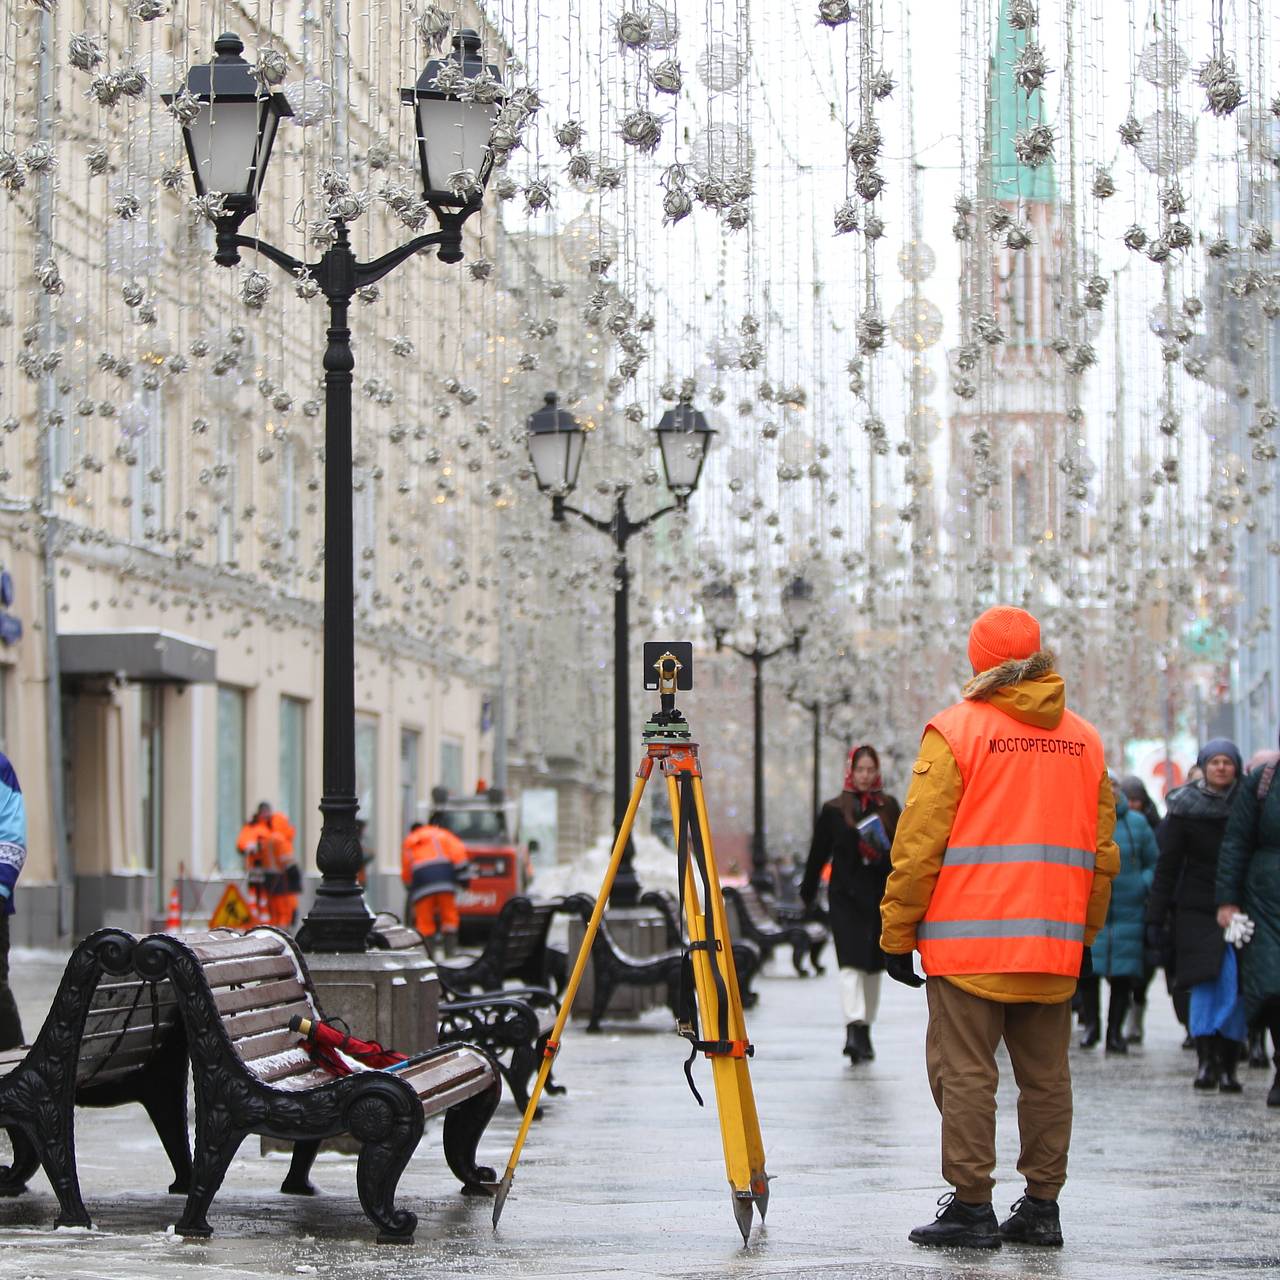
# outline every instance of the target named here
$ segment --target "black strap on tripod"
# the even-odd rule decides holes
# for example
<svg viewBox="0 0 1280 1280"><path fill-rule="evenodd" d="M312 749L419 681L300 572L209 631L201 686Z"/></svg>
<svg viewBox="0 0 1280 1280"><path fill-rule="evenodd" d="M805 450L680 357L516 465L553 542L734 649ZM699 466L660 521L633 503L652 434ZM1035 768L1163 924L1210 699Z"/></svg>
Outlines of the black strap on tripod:
<svg viewBox="0 0 1280 1280"><path fill-rule="evenodd" d="M703 940L686 942L681 962L678 1030L692 1047L683 1068L691 1091L700 1107L705 1103L693 1080L692 1067L699 1052L712 1056L752 1056L754 1049L749 1043L731 1040L729 1029L729 994L715 957L729 941L717 938L706 854L695 804L693 777L683 773L679 779L680 802L680 823L677 847L680 919L684 920L687 868L692 855L702 887ZM693 973L692 952L706 951L711 959L710 968L717 992L718 1038L714 1040L703 1039L700 1034L696 986Z"/></svg>

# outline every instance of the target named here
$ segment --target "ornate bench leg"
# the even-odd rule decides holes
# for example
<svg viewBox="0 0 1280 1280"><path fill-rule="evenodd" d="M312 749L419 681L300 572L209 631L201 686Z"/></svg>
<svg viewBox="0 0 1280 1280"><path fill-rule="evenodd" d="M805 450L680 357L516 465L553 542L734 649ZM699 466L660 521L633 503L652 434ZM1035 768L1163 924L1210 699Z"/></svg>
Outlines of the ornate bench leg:
<svg viewBox="0 0 1280 1280"><path fill-rule="evenodd" d="M538 1059L531 1044L527 1040L513 1045L509 1064L504 1066L498 1059L500 1069L511 1093L512 1098L518 1110L523 1114L529 1103L529 1082L536 1070ZM540 1115L541 1107L535 1115Z"/></svg>
<svg viewBox="0 0 1280 1280"><path fill-rule="evenodd" d="M197 1127L192 1181L182 1215L176 1226L177 1235L208 1238L213 1233L207 1221L207 1212L225 1176L226 1171L246 1135L244 1131L231 1131L218 1142L208 1142Z"/></svg>
<svg viewBox="0 0 1280 1280"><path fill-rule="evenodd" d="M169 1070L157 1069L148 1073L147 1087L142 1092L141 1101L159 1137L173 1169L174 1179L168 1189L170 1194L186 1195L190 1189L192 1174L192 1161L189 1140L188 1125L186 1060L184 1054Z"/></svg>
<svg viewBox="0 0 1280 1280"><path fill-rule="evenodd" d="M596 960L593 955L593 994L590 1018L586 1031L590 1033L597 1033L601 1031L601 1020L604 1015L617 983L614 973Z"/></svg>
<svg viewBox="0 0 1280 1280"><path fill-rule="evenodd" d="M567 1093L567 1087L553 1081L554 1069L548 1073L544 1088L544 1092L552 1096L560 1096ZM549 1032L539 1036L536 1044L535 1065L541 1062L549 1036Z"/></svg>
<svg viewBox="0 0 1280 1280"><path fill-rule="evenodd" d="M285 1194L304 1196L313 1196L317 1194L317 1189L311 1181L309 1175L320 1146L320 1140L295 1141L290 1168L281 1186L281 1192Z"/></svg>
<svg viewBox="0 0 1280 1280"><path fill-rule="evenodd" d="M810 960L815 971L818 975L825 974L826 970L824 966L820 963L819 957L826 944L826 939L822 939L812 945L810 952Z"/></svg>
<svg viewBox="0 0 1280 1280"><path fill-rule="evenodd" d="M475 1164L479 1142L500 1100L501 1088L496 1080L493 1087L454 1106L446 1112L443 1128L443 1148L448 1165L463 1185L463 1195L492 1195L496 1179L495 1171L491 1168Z"/></svg>
<svg viewBox="0 0 1280 1280"><path fill-rule="evenodd" d="M26 1183L39 1168L39 1159L35 1147L23 1129L17 1125L5 1125L11 1141L13 1153L12 1163L9 1167L0 1166L0 1197L13 1197L24 1193L27 1189Z"/></svg>
<svg viewBox="0 0 1280 1280"><path fill-rule="evenodd" d="M361 1149L357 1165L357 1191L364 1213L378 1229L377 1243L412 1244L418 1217L413 1212L395 1207L395 1194L399 1179L421 1137L421 1125L415 1131L408 1124L398 1125L386 1139L365 1142Z"/></svg>
<svg viewBox="0 0 1280 1280"><path fill-rule="evenodd" d="M796 974L801 977L807 977L808 973L805 965L805 961L810 949L809 941L806 934L802 939L792 939L792 961Z"/></svg>

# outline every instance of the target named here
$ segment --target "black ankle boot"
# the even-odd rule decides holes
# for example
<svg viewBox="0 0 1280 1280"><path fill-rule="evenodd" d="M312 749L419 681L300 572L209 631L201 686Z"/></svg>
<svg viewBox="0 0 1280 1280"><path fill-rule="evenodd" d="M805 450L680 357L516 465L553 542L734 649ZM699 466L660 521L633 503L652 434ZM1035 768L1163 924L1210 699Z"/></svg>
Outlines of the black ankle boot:
<svg viewBox="0 0 1280 1280"><path fill-rule="evenodd" d="M1011 1216L999 1225L1000 1236L1005 1242L1052 1247L1061 1247L1063 1243L1058 1205L1056 1201L1038 1199L1027 1194L1022 1197L1011 1206Z"/></svg>
<svg viewBox="0 0 1280 1280"><path fill-rule="evenodd" d="M1099 1043L1101 1036L1100 1024L1096 1021L1082 1024L1082 1033L1078 1044L1081 1049L1092 1049Z"/></svg>
<svg viewBox="0 0 1280 1280"><path fill-rule="evenodd" d="M1280 1107L1280 1052L1277 1052L1275 1063L1277 1069L1273 1083L1267 1095L1266 1104L1269 1107Z"/></svg>
<svg viewBox="0 0 1280 1280"><path fill-rule="evenodd" d="M846 1025L846 1039L843 1052L854 1063L861 1061L863 1057L862 1049L859 1043L858 1028L862 1024L851 1022Z"/></svg>
<svg viewBox="0 0 1280 1280"><path fill-rule="evenodd" d="M1219 1091L1225 1093L1238 1093L1242 1091L1242 1086L1237 1077L1237 1067L1240 1055L1240 1047L1237 1042L1223 1037L1216 1037L1217 1060L1219 1067Z"/></svg>
<svg viewBox="0 0 1280 1280"><path fill-rule="evenodd" d="M923 1246L997 1249L1001 1247L1000 1229L990 1204L971 1204L959 1200L954 1193L948 1193L939 1199L940 1208L934 1221L912 1230L909 1234L909 1241Z"/></svg>
<svg viewBox="0 0 1280 1280"><path fill-rule="evenodd" d="M870 1035L870 1029L869 1024L862 1022L856 1022L852 1024L854 1032L854 1039L862 1060L871 1061L875 1059L875 1054Z"/></svg>
<svg viewBox="0 0 1280 1280"><path fill-rule="evenodd" d="M1198 1059L1198 1071L1194 1081L1194 1088L1201 1090L1214 1090L1218 1088L1219 1070L1214 1036L1196 1036L1195 1043Z"/></svg>
<svg viewBox="0 0 1280 1280"><path fill-rule="evenodd" d="M1128 1054L1127 1040L1120 1025L1109 1022L1106 1035L1105 1048L1106 1053Z"/></svg>

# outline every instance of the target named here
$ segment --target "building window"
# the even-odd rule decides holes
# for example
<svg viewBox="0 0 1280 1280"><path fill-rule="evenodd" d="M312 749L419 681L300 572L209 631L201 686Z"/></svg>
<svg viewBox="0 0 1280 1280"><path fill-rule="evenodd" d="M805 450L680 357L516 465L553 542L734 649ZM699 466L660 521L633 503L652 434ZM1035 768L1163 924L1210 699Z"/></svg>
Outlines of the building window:
<svg viewBox="0 0 1280 1280"><path fill-rule="evenodd" d="M274 802L276 807L284 812L295 828L294 851L300 867L305 862L306 838L306 719L307 703L303 700L286 695L281 697L279 736L279 793Z"/></svg>
<svg viewBox="0 0 1280 1280"><path fill-rule="evenodd" d="M463 790L463 745L460 740L450 737L442 737L440 744L439 784L446 788L451 795L460 795Z"/></svg>
<svg viewBox="0 0 1280 1280"><path fill-rule="evenodd" d="M242 689L221 685L217 687L216 792L217 797L216 864L219 872L238 876L242 864L241 857L236 847L239 831L248 814L245 790L245 741L246 695Z"/></svg>
<svg viewBox="0 0 1280 1280"><path fill-rule="evenodd" d="M401 837L407 833L413 822L417 821L419 764L421 735L417 730L402 729L400 737L400 833Z"/></svg>
<svg viewBox="0 0 1280 1280"><path fill-rule="evenodd" d="M358 816L365 823L364 842L367 847L376 850L377 842L378 719L374 716L357 714L355 728L355 751L356 789L359 806Z"/></svg>

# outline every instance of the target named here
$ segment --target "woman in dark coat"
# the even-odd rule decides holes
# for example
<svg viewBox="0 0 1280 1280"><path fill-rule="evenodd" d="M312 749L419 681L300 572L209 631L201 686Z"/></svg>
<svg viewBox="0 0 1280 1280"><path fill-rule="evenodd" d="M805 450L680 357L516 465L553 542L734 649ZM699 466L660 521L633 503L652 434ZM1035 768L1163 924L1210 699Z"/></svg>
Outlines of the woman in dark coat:
<svg viewBox="0 0 1280 1280"><path fill-rule="evenodd" d="M818 816L800 892L805 904L811 908L817 897L824 868L830 862L829 914L840 973L846 1029L844 1052L854 1063L875 1058L869 1030L876 1017L884 960L879 945L881 926L879 910L891 866L889 854L900 812L898 800L883 791L878 754L872 746L862 745L851 751L841 795L826 803Z"/></svg>
<svg viewBox="0 0 1280 1280"><path fill-rule="evenodd" d="M1264 1027L1271 1033L1277 1071L1266 1105L1280 1108L1280 786L1275 785L1276 769L1271 765L1247 775L1237 792L1221 848L1217 869L1216 900L1219 905L1217 923L1224 928L1230 925L1232 915L1243 912L1253 921L1253 935L1240 952L1246 1018L1250 1025Z"/></svg>
<svg viewBox="0 0 1280 1280"><path fill-rule="evenodd" d="M1106 922L1091 945L1092 977L1080 979L1083 1009L1080 1017L1086 1031L1079 1047L1092 1049L1100 1039L1100 982L1104 976L1108 981L1110 994L1106 1033L1106 1053L1128 1053L1123 1027L1132 991L1141 984L1144 976L1144 919L1145 907L1159 853L1150 827L1138 811L1131 809L1122 786L1114 786L1116 813L1114 839L1121 854L1120 869L1113 880Z"/></svg>
<svg viewBox="0 0 1280 1280"><path fill-rule="evenodd" d="M1143 1043L1148 991L1157 966L1151 963L1149 957L1145 956L1142 977L1134 986L1132 993L1132 1002L1124 1029L1125 1043ZM1146 820L1153 832L1157 830L1161 821L1159 811L1141 778L1135 775L1128 775L1120 779L1119 788L1126 798L1130 811L1136 813Z"/></svg>
<svg viewBox="0 0 1280 1280"><path fill-rule="evenodd" d="M1160 854L1146 912L1150 941L1156 943L1172 913L1175 1005L1179 993L1190 993L1183 1006L1199 1059L1195 1087L1235 1092L1241 1088L1236 1076L1239 1040L1244 1038L1243 1013L1237 1000L1230 1017L1211 1013L1210 998L1223 969L1226 946L1218 921L1216 888L1219 852L1239 782L1242 761L1238 749L1227 739L1215 739L1204 745L1196 762L1205 776L1169 794L1166 816L1157 834Z"/></svg>

